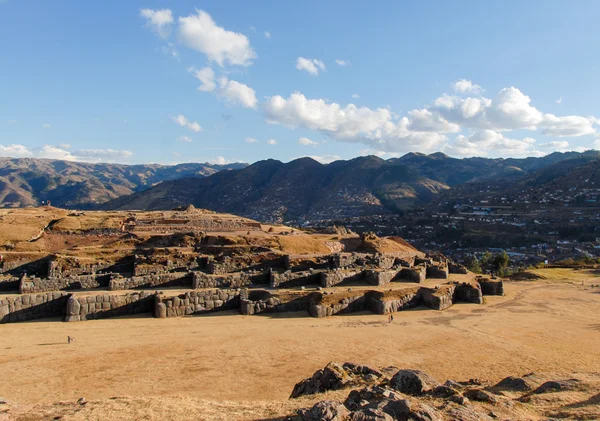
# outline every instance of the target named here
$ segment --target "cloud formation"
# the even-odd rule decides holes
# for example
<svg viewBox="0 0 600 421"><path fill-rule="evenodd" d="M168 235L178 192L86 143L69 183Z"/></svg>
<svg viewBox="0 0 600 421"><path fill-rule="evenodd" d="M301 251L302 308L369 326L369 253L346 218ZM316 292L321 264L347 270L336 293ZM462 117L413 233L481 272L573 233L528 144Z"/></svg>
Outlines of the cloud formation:
<svg viewBox="0 0 600 421"><path fill-rule="evenodd" d="M309 99L299 92L292 93L288 98L278 95L267 98L262 105L267 122L293 128L303 128L319 131L339 141L362 143L376 150L387 152L407 152L413 150L428 152L443 149L456 155L467 156L485 156L491 153L507 156L536 156L542 153L535 147L536 141L533 136L508 136L502 133L513 131L528 131L559 138L598 134L599 119L594 117L574 116L559 116L541 111L532 105L532 99L515 87L503 88L494 98L486 98L480 86L464 79L453 85L458 92L471 94L462 96L443 94L426 107L409 111L405 116L399 116L387 108L359 107L353 104L343 105L323 99ZM570 147L562 143L545 143L561 150ZM450 134L456 134L453 140Z"/></svg>
<svg viewBox="0 0 600 421"><path fill-rule="evenodd" d="M296 69L303 71L307 71L310 75L318 75L321 71L325 71L326 67L324 63L317 59L309 59L302 57L298 57L296 64Z"/></svg>
<svg viewBox="0 0 600 421"><path fill-rule="evenodd" d="M196 13L185 17L179 17L178 21L179 25L179 36L184 45L192 49L200 52L206 55L209 61L217 63L219 66L230 65L249 66L257 56L250 44L249 39L243 34L227 30L217 25L210 15L204 11L196 9Z"/></svg>
<svg viewBox="0 0 600 421"><path fill-rule="evenodd" d="M71 152L63 148L51 145L45 145L41 147L31 148L18 144L0 145L0 157L23 158L36 158L62 160L71 161L90 162L94 163L101 162L121 162L132 156L132 152L125 150L103 149L81 149Z"/></svg>
<svg viewBox="0 0 600 421"><path fill-rule="evenodd" d="M231 104L240 105L246 108L255 108L257 104L257 100L255 90L244 84L233 80L228 80L228 78L223 76L224 77L219 78L219 87L217 94Z"/></svg>
<svg viewBox="0 0 600 421"><path fill-rule="evenodd" d="M193 122L187 119L184 115L180 114L175 117L172 118L174 122L178 124L179 126L184 127L191 131L195 132L199 132L203 129L202 128L197 122Z"/></svg>
<svg viewBox="0 0 600 421"><path fill-rule="evenodd" d="M170 27L174 20L172 15L172 11L169 9L154 10L150 9L141 9L139 14L147 20L146 24L163 39L169 38L170 33Z"/></svg>
<svg viewBox="0 0 600 421"><path fill-rule="evenodd" d="M318 142L317 142L305 137L300 137L298 141L299 144L307 146L314 146L318 145Z"/></svg>

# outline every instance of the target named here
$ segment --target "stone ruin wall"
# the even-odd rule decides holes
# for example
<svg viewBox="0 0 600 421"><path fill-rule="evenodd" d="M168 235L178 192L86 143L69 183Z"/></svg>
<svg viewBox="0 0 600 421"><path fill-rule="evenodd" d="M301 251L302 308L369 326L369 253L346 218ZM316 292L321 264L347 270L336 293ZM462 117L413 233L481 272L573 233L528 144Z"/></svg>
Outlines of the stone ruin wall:
<svg viewBox="0 0 600 421"><path fill-rule="evenodd" d="M176 286L183 287L190 287L192 284L192 273L184 272L172 272L168 273L152 274L140 276L135 276L128 278L113 274L108 284L108 289L111 291L141 288L164 287Z"/></svg>
<svg viewBox="0 0 600 421"><path fill-rule="evenodd" d="M323 317L360 311L369 310L377 314L386 314L421 305L437 310L443 310L458 302L482 304L484 295L503 295L503 281L486 278L474 283L453 283L434 288L423 287L401 291L387 292L366 290L349 296L333 292L314 292L277 296L266 291L230 290L209 290L188 292L175 297L165 297L161 294L142 291L138 293L114 294L103 294L84 296L61 292L51 292L40 294L27 294L0 300L0 323L4 323L65 316L64 321L79 321L136 314L151 314L158 318L173 317L224 310L237 309L243 314L257 314L273 312L306 311L313 317ZM323 304L323 297L336 294L343 297L336 302L329 299L330 303ZM489 285L487 289L481 288L483 284Z"/></svg>
<svg viewBox="0 0 600 421"><path fill-rule="evenodd" d="M362 270L358 271L354 270L342 270L338 269L336 270L332 270L321 273L321 286L326 288L333 287L340 284L344 282L354 282L362 279L364 275Z"/></svg>
<svg viewBox="0 0 600 421"><path fill-rule="evenodd" d="M93 274L89 275L80 275L76 276L43 278L23 276L20 281L19 286L19 291L21 294L30 293L36 293L52 291L57 291L69 289L90 289L104 287L108 286L110 275L106 274L98 275Z"/></svg>
<svg viewBox="0 0 600 421"><path fill-rule="evenodd" d="M240 307L240 292L233 290L214 290L208 291L188 292L175 297L163 297L159 294L155 294L155 300L153 312L155 318L162 318L175 317L194 314L198 314L215 311L235 309Z"/></svg>
<svg viewBox="0 0 600 421"><path fill-rule="evenodd" d="M271 270L269 274L269 285L273 288L290 288L309 285L321 285L322 270L311 270L295 272L288 270L282 273L276 272Z"/></svg>
<svg viewBox="0 0 600 421"><path fill-rule="evenodd" d="M222 275L211 275L201 272L193 272L192 289L216 288L240 288L249 286L253 284L265 284L267 281L267 275L258 271L253 273L245 272L230 273Z"/></svg>
<svg viewBox="0 0 600 421"><path fill-rule="evenodd" d="M66 304L70 294L61 292L52 292L50 293L25 295L0 299L0 323L8 323L25 321L37 319L59 317L64 316L66 309Z"/></svg>
<svg viewBox="0 0 600 421"><path fill-rule="evenodd" d="M90 296L80 296L70 295L66 303L65 320L67 322L81 321L130 315L136 314L149 313L152 311L154 302L154 294L150 292L141 292L122 295L115 295L105 294Z"/></svg>

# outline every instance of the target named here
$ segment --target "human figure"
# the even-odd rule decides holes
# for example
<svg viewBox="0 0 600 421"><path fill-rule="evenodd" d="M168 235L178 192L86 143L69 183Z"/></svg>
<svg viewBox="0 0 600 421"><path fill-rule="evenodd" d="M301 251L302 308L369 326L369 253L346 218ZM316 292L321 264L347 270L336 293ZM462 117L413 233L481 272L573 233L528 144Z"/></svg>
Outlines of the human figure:
<svg viewBox="0 0 600 421"><path fill-rule="evenodd" d="M394 320L394 318L393 314L390 314L390 322L391 324Z"/></svg>
<svg viewBox="0 0 600 421"><path fill-rule="evenodd" d="M391 312L388 317L388 324L391 324L392 320L392 317Z"/></svg>
<svg viewBox="0 0 600 421"><path fill-rule="evenodd" d="M70 343L75 341L75 338L70 336L66 337L68 338L68 344L70 344Z"/></svg>

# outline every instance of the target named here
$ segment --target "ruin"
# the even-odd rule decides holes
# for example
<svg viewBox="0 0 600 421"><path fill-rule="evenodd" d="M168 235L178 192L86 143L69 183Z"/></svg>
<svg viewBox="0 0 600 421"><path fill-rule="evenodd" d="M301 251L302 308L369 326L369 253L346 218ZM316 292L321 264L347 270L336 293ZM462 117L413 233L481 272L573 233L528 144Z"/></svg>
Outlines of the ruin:
<svg viewBox="0 0 600 421"><path fill-rule="evenodd" d="M303 312L315 318L366 310L378 314L386 314L420 306L441 311L457 303L483 304L485 295L503 295L502 280L481 277L459 282L448 278L455 273L463 274L467 270L438 253L429 256L404 246L383 252L374 247L380 239L373 234L349 237L348 242L355 244L354 250L340 251L339 243L328 253L287 253L277 249L280 235L291 235L284 228L275 233L272 227L264 230L260 223L231 215L221 215L188 207L171 212L127 213L123 220L111 222L108 226L120 226L120 235L113 239L115 232L90 234L90 226L78 231L71 229L72 222L59 230L60 222L52 222L49 235L59 236L68 233L65 241L73 241L73 235L88 236L102 246L106 241L135 245L123 250L113 247L98 258L79 252L27 253L4 260L0 277L0 299L0 324L43 318L57 318L70 322L144 314L160 319L229 310L249 315L277 312ZM310 235L304 234L302 241L315 241ZM431 280L439 280L440 284L433 285Z"/></svg>

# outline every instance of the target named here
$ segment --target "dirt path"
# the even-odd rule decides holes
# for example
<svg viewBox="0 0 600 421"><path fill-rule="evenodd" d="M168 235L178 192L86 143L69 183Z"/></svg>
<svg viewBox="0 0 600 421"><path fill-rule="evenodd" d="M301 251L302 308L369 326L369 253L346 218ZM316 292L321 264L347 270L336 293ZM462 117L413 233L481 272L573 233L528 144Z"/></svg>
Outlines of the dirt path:
<svg viewBox="0 0 600 421"><path fill-rule="evenodd" d="M600 290L577 284L521 282L508 284L506 297L488 297L484 305L459 304L445 311L417 310L399 313L392 325L385 324L386 316L363 314L317 319L290 314L275 316L243 316L235 314L178 318L160 320L148 318L115 319L77 323L39 322L0 325L0 395L11 400L26 403L72 400L84 396L89 400L118 396L180 396L206 399L245 400L270 400L287 398L295 383L330 361L353 361L376 366L394 365L405 368L419 368L443 380L453 378L458 380L478 377L495 380L505 376L537 371L549 373L597 371L600 354ZM69 346L66 342L67 334L78 340Z"/></svg>

